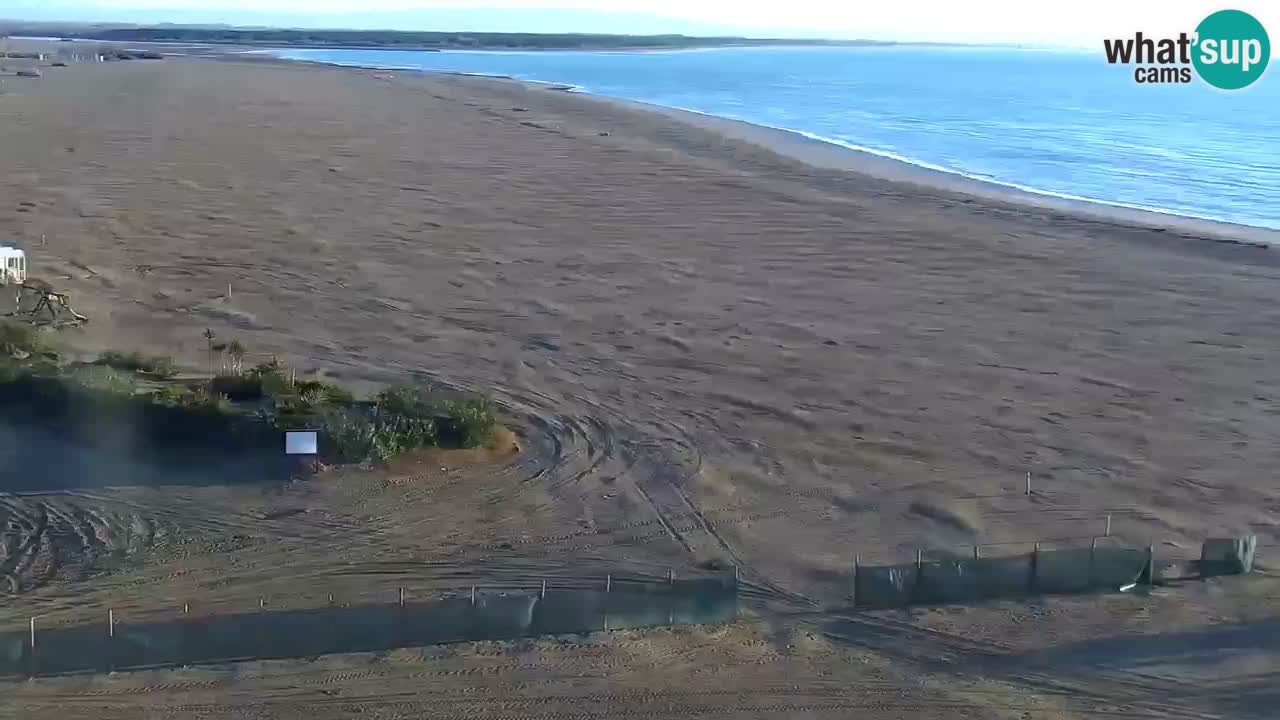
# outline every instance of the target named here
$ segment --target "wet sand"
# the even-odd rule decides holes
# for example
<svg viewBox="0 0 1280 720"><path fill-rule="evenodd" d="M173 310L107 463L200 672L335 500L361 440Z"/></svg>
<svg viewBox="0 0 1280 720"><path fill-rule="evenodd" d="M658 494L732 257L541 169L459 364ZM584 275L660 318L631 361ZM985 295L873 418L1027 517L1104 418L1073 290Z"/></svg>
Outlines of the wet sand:
<svg viewBox="0 0 1280 720"><path fill-rule="evenodd" d="M1277 254L1220 239L1258 240L1254 232L1052 203L1020 204L1017 194L960 187L791 136L497 80L255 62L179 59L54 69L30 83L7 77L0 105L0 234L28 247L32 272L67 288L91 324L65 338L83 350L139 347L203 366L206 330L361 386L414 376L491 394L521 434L524 454L497 472L437 491L377 479L252 496L214 489L102 491L47 500L49 522L85 523L101 502L173 532L246 537L195 559L161 550L141 571L150 590L132 596L128 580L95 583L51 573L15 603L101 606L214 591L239 600L321 573L329 562L378 562L456 547L489 547L490 565L450 564L449 583L623 566L659 573L731 565L773 600L837 604L846 596L852 561L907 560L918 548L966 553L973 543L1088 542L1110 516L1121 539L1191 558L1204 536L1253 530L1272 545L1280 492L1265 471L1277 464ZM257 523L254 509L295 493L329 509L326 518ZM38 517L38 500L18 499L7 512ZM600 542L624 532L638 542Z"/></svg>

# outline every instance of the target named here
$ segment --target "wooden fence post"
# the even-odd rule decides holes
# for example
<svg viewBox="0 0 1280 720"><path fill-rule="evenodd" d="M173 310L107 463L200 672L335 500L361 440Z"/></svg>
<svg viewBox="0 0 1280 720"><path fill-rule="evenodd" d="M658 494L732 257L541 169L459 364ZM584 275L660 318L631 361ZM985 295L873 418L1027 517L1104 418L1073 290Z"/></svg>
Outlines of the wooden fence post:
<svg viewBox="0 0 1280 720"><path fill-rule="evenodd" d="M1156 576L1154 566L1154 544L1149 544L1147 548L1147 555L1145 564L1143 570L1138 579L1139 583L1149 586L1154 585L1154 581Z"/></svg>
<svg viewBox="0 0 1280 720"><path fill-rule="evenodd" d="M1038 541L1034 543L1032 555L1030 555L1029 566L1028 591L1031 595L1036 592L1038 585L1038 569L1040 548L1040 544Z"/></svg>
<svg viewBox="0 0 1280 720"><path fill-rule="evenodd" d="M908 604L915 604L921 601L923 589L923 549L917 549L916 562L916 575L914 583L912 584L910 596L908 600Z"/></svg>
<svg viewBox="0 0 1280 720"><path fill-rule="evenodd" d="M1088 582L1090 589L1094 588L1096 575L1096 560L1097 538L1093 537L1091 541L1089 561L1089 569Z"/></svg>
<svg viewBox="0 0 1280 720"><path fill-rule="evenodd" d="M405 640L406 613L405 600L405 588L402 586L398 588L398 606L395 615L396 645L403 645Z"/></svg>
<svg viewBox="0 0 1280 720"><path fill-rule="evenodd" d="M180 624L182 628L179 639L179 643L180 661L184 667L190 664L192 652L190 648L192 644L190 637L192 620L190 617L190 602L184 602L183 609L183 617Z"/></svg>
<svg viewBox="0 0 1280 720"><path fill-rule="evenodd" d="M108 608L108 629L106 655L107 672L114 672L114 639L115 633L114 628L115 624L114 615L114 609Z"/></svg>
<svg viewBox="0 0 1280 720"><path fill-rule="evenodd" d="M264 656L268 654L269 633L265 632L267 622L259 617L254 619L259 621L258 627L259 631L256 635L255 640L255 645L258 656ZM259 610L265 612L265 596L259 596Z"/></svg>
<svg viewBox="0 0 1280 720"><path fill-rule="evenodd" d="M854 608L856 608L859 600L859 585L860 563L860 555L855 554L855 558L853 568L852 599L852 604Z"/></svg>

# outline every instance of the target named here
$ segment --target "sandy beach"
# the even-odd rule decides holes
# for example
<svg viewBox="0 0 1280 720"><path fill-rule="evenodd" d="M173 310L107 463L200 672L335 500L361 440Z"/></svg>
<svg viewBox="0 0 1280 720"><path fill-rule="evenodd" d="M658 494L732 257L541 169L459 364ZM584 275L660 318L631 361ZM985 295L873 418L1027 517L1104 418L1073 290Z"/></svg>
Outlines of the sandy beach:
<svg viewBox="0 0 1280 720"><path fill-rule="evenodd" d="M50 69L40 79L5 78L0 99L0 241L26 247L33 274L66 288L91 323L62 337L81 351L138 347L203 367L206 330L364 388L410 376L491 395L521 437L522 455L496 468L391 469L326 479L306 488L86 489L51 499L9 498L0 510L19 515L43 504L60 517L107 506L190 543L140 548L136 563L101 577L74 576L72 545L47 577L5 600L4 627L23 627L29 610L85 618L107 606L152 610L192 594L227 604L291 591L332 564L430 558L450 548L450 566L423 587L453 587L539 573L584 574L621 566L657 573L734 565L768 597L741 626L598 641L631 674L593 688L748 685L786 676L807 687L933 677L935 690L976 717L1083 716L1110 702L1151 703L1178 691L1182 670L1130 685L1075 667L1094 700L1065 699L1002 664L979 682L925 662L934 650L964 665L961 641L989 640L1028 662L1058 643L1268 620L1259 605L1278 589L1264 578L1242 590L1200 585L1151 598L1065 599L924 611L892 620L917 628L915 649L838 638L831 618L805 615L843 602L852 561L907 561L919 549L966 554L973 544L1022 548L1037 540L1088 543L1111 514L1115 536L1174 558L1197 558L1202 538L1250 531L1276 546L1280 490L1266 472L1277 464L1280 255L1264 246L1277 233L1036 197L943 176L772 130L498 80L227 59L175 58ZM222 703L209 716L247 716L250 700L192 687L83 711L96 717L126 717L136 703ZM852 707L829 699L789 713L759 699L734 717L847 717ZM258 662L236 672L287 699L295 669ZM426 653L383 658L387 687L442 659ZM72 685L22 691L31 713L66 702ZM1255 647L1232 656L1232 669L1275 670L1270 652ZM346 578L351 593L390 592L397 579ZM265 522L263 508L299 504L325 512ZM933 694L916 708L877 710L885 717L937 717ZM647 520L653 533L641 542L612 542ZM1206 711L1222 700L1205 695L1180 700ZM339 673L345 660L328 659L308 672Z"/></svg>

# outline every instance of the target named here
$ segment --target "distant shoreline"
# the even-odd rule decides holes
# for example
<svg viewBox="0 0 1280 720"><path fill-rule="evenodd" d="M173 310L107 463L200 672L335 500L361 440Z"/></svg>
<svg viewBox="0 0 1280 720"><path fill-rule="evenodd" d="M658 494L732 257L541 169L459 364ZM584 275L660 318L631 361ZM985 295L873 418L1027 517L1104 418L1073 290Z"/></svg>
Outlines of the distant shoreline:
<svg viewBox="0 0 1280 720"><path fill-rule="evenodd" d="M1029 190L998 182L971 177L956 171L935 169L907 160L902 160L808 136L801 132L677 108L618 98L579 93L583 97L618 103L639 109L664 114L692 125L714 130L728 137L764 147L776 153L815 167L857 173L895 182L929 187L976 198L1058 211L1126 225L1201 235L1212 241L1280 250L1280 230L1228 221L1181 214L1174 211L1140 208L1084 198L1070 198L1044 191Z"/></svg>
<svg viewBox="0 0 1280 720"><path fill-rule="evenodd" d="M264 55L257 56L274 60L349 69L367 69L461 76L501 82L512 82L541 90L569 92L588 100L659 114L757 146L817 168L856 173L898 183L921 186L990 201L1056 211L1117 224L1183 234L1214 242L1265 249L1280 248L1280 230L1216 219L1198 217L1169 210L1132 207L1099 200L1071 197L968 176L958 171L933 168L907 159L900 159L811 136L797 130L776 127L680 108L592 93L567 83L525 80L506 75L401 67L367 66Z"/></svg>
<svg viewBox="0 0 1280 720"><path fill-rule="evenodd" d="M494 51L635 51L758 47L981 47L985 45L941 42L907 42L857 39L755 38L737 36L639 35L588 33L526 33L254 28L156 27L102 27L91 24L54 27L37 23L11 23L12 27L0 21L0 35L7 33L14 36L116 43L143 43L312 49L436 51L457 50Z"/></svg>
<svg viewBox="0 0 1280 720"><path fill-rule="evenodd" d="M755 41L744 39L740 42L676 45L647 45L511 46L505 45L483 46L460 45L456 46L422 45L367 44L361 45L275 42L267 41L199 40L184 41L175 39L153 40L123 39L106 39L92 36L44 37L13 35L9 39L48 42L74 42L112 44L127 46L141 45L184 48L207 47L211 49L234 48L309 50L347 50L425 52L482 52L495 53L566 52L602 52L623 53L668 52L755 48L891 48L910 47L933 48L1014 48L1023 46L986 44L886 42L858 41L809 41L799 40Z"/></svg>

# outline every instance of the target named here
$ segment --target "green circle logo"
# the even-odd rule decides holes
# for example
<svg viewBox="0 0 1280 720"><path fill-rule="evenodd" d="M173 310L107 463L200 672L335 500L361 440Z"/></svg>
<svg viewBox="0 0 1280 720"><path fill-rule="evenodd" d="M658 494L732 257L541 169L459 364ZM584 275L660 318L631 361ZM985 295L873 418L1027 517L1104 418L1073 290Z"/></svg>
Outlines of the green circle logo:
<svg viewBox="0 0 1280 720"><path fill-rule="evenodd" d="M1209 15L1196 28L1197 38L1192 60L1197 72L1204 81L1218 89L1235 90L1246 87L1256 81L1265 71L1270 55L1269 38L1262 24L1250 14L1237 10L1222 10Z"/></svg>

